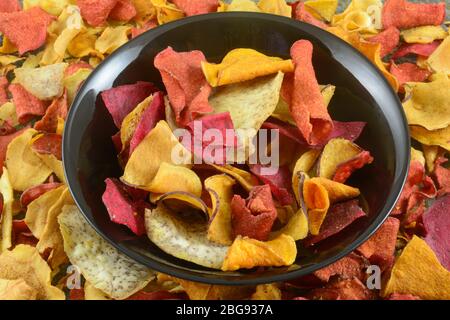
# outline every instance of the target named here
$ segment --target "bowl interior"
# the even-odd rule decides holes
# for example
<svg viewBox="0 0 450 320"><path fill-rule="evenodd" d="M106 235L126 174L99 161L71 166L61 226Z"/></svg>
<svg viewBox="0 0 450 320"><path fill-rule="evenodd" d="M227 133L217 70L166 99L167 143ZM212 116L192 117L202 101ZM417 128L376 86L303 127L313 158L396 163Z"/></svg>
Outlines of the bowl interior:
<svg viewBox="0 0 450 320"><path fill-rule="evenodd" d="M278 281L306 274L330 264L354 249L370 236L386 217L393 206L402 187L407 171L409 156L409 138L405 118L396 95L375 67L355 50L334 36L310 25L277 16L252 13L224 13L192 17L161 26L140 36L115 52L96 69L81 88L72 106L67 120L63 146L64 164L68 183L75 200L85 216L97 231L122 252L156 270L191 280L221 284L251 284ZM122 173L117 161L111 137L117 131L110 116L99 97L100 92L115 86L149 80L163 89L159 72L152 66L155 55L170 45L177 51L201 50L209 61L219 62L229 50L241 47L252 48L272 56L288 57L291 44L299 39L309 39L314 45L313 62L319 84L334 84L337 88L329 108L333 119L344 121L364 121L368 123L357 143L372 153L376 161L353 175L350 184L357 186L363 191L368 216L351 225L345 232L331 238L313 250L306 250L299 245L299 254L295 264L287 268L272 268L261 272L247 271L223 273L177 259L164 253L145 237L136 237L124 227L111 222L101 200L101 196L105 188L104 179L108 177L119 177Z"/></svg>

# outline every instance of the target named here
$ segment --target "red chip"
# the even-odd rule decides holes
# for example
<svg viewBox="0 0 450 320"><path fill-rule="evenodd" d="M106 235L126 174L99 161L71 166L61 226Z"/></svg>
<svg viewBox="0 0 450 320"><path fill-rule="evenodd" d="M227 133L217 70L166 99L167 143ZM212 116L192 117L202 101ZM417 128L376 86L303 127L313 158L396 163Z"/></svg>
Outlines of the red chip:
<svg viewBox="0 0 450 320"><path fill-rule="evenodd" d="M185 16L190 16L209 13L216 12L219 4L219 0L199 0L195 1L189 0L172 0L173 3L187 15Z"/></svg>
<svg viewBox="0 0 450 320"><path fill-rule="evenodd" d="M277 216L277 212L273 202L270 187L267 185L253 187L249 196L245 201L238 195L234 195L231 202L232 218L232 224L234 236L245 236L262 241L267 240L273 224Z"/></svg>
<svg viewBox="0 0 450 320"><path fill-rule="evenodd" d="M437 184L438 188L438 194L441 195L450 194L450 169L441 166L449 160L444 157L438 157L435 162L435 167L433 175Z"/></svg>
<svg viewBox="0 0 450 320"><path fill-rule="evenodd" d="M0 136L8 135L13 133L16 132L16 128L10 124L11 123L7 120L0 125Z"/></svg>
<svg viewBox="0 0 450 320"><path fill-rule="evenodd" d="M24 88L19 84L11 84L8 88L12 95L13 101L16 107L17 116L19 123L24 124L31 120L35 116L43 116L46 111L46 104L30 93Z"/></svg>
<svg viewBox="0 0 450 320"><path fill-rule="evenodd" d="M118 1L114 7L111 11L109 15L109 18L113 20L122 21L128 21L135 17L137 13L136 9L131 0L118 0Z"/></svg>
<svg viewBox="0 0 450 320"><path fill-rule="evenodd" d="M125 85L112 88L101 93L102 100L112 117L116 127L120 129L124 118L141 102L158 89L151 83L139 81L138 83Z"/></svg>
<svg viewBox="0 0 450 320"><path fill-rule="evenodd" d="M38 139L34 140L31 147L33 151L42 154L51 154L55 156L58 160L62 160L62 136L58 134L52 133L47 133L49 134L44 134L40 137Z"/></svg>
<svg viewBox="0 0 450 320"><path fill-rule="evenodd" d="M292 45L291 50L291 56L295 65L295 75L292 84L292 90L290 93L290 109L292 116L296 123L298 128L308 144L315 145L322 143L326 140L333 130L333 124L321 94L320 88L316 79L314 68L312 64L312 59L313 47L310 41L304 40L299 40ZM291 85L287 84L288 88Z"/></svg>
<svg viewBox="0 0 450 320"><path fill-rule="evenodd" d="M379 43L381 46L380 56L383 57L387 55L393 51L397 46L399 44L400 38L400 32L397 28L392 26L386 29L375 36L368 38L367 41L374 43Z"/></svg>
<svg viewBox="0 0 450 320"><path fill-rule="evenodd" d="M60 183L52 182L50 183L46 183L31 187L26 190L21 194L20 199L20 203L22 207L22 208L26 208L28 205L30 203L45 193L49 191L57 188L63 184Z"/></svg>
<svg viewBox="0 0 450 320"><path fill-rule="evenodd" d="M382 23L384 28L386 29L393 26L399 29L405 29L419 26L434 25L439 25L444 23L446 6L445 2L429 4L412 3L405 0L387 0L383 6L382 15Z"/></svg>
<svg viewBox="0 0 450 320"><path fill-rule="evenodd" d="M344 229L356 220L362 217L366 216L365 212L359 207L357 198L349 201L342 202L334 205L329 209L321 227L320 232L318 235L307 238L303 242L305 246L310 246L315 244L331 236L336 234Z"/></svg>
<svg viewBox="0 0 450 320"><path fill-rule="evenodd" d="M80 289L70 289L69 294L69 300L85 300L85 293L83 288L78 288Z"/></svg>
<svg viewBox="0 0 450 320"><path fill-rule="evenodd" d="M6 77L5 76L1 76L0 79L0 106L1 106L8 101L8 99L7 88L9 83Z"/></svg>
<svg viewBox="0 0 450 320"><path fill-rule="evenodd" d="M165 115L164 100L164 96L162 92L155 93L152 101L150 105L146 108L141 117L137 125L133 135L130 141L130 147L129 154L131 155L134 150L145 137L155 126L160 120L164 119Z"/></svg>
<svg viewBox="0 0 450 320"><path fill-rule="evenodd" d="M450 195L446 195L436 200L423 216L423 221L426 232L425 242L432 248L440 262L446 269L450 271L450 209Z"/></svg>
<svg viewBox="0 0 450 320"><path fill-rule="evenodd" d="M330 135L327 139L327 141L336 138L341 138L352 141L352 142L358 139L366 125L366 122L357 121L351 122L347 122L333 121L333 129Z"/></svg>
<svg viewBox="0 0 450 320"><path fill-rule="evenodd" d="M295 8L294 14L294 18L297 20L305 22L313 25L320 28L325 29L328 27L325 23L317 19L310 13L305 9L305 6L303 2L298 2Z"/></svg>
<svg viewBox="0 0 450 320"><path fill-rule="evenodd" d="M263 129L274 130L278 130L279 134L284 136L292 140L293 141L303 145L306 143L297 127L295 127L285 123L281 123L272 121L265 121L261 127Z"/></svg>
<svg viewBox="0 0 450 320"><path fill-rule="evenodd" d="M13 241L14 245L15 245L23 244L35 247L37 245L38 241L33 235L26 224L24 220L13 220L12 230L13 236Z"/></svg>
<svg viewBox="0 0 450 320"><path fill-rule="evenodd" d="M398 64L398 65L393 62L392 61L389 72L396 77L400 86L407 82L422 82L428 78L431 74L430 70L423 69L417 66L416 64L407 62L407 63Z"/></svg>
<svg viewBox="0 0 450 320"><path fill-rule="evenodd" d="M0 13L5 12L7 13L19 11L21 10L21 6L20 5L19 0L1 0L0 3Z"/></svg>
<svg viewBox="0 0 450 320"><path fill-rule="evenodd" d="M77 0L77 4L80 9L81 16L87 21L87 23L94 27L102 25L105 23L110 13L117 4L118 0Z"/></svg>
<svg viewBox="0 0 450 320"><path fill-rule="evenodd" d="M338 182L343 183L350 177L353 172L361 168L367 164L372 163L373 159L369 151L364 150L355 157L345 162L338 165L335 173L333 177L333 180Z"/></svg>
<svg viewBox="0 0 450 320"><path fill-rule="evenodd" d="M404 294L394 293L389 296L388 300L420 300L422 299L418 297L410 294Z"/></svg>
<svg viewBox="0 0 450 320"><path fill-rule="evenodd" d="M324 282L328 282L332 276L338 276L342 279L350 279L355 277L359 279L363 279L365 275L363 270L366 265L365 260L361 257L353 253L352 253L347 256L326 267L321 269L314 272L314 275L319 279Z"/></svg>
<svg viewBox="0 0 450 320"><path fill-rule="evenodd" d="M91 65L88 63L84 61L80 61L78 62L72 63L66 68L64 72L64 76L67 77L74 74L75 73L80 69L93 69Z"/></svg>
<svg viewBox="0 0 450 320"><path fill-rule="evenodd" d="M27 10L7 13L0 13L0 32L4 34L17 48L20 55L39 48L45 43L47 36L47 28L49 25L55 18L39 7L33 7Z"/></svg>
<svg viewBox="0 0 450 320"><path fill-rule="evenodd" d="M353 278L351 279L346 279L331 283L325 287L312 290L308 296L310 299L321 300L362 300L373 299L374 294L368 289L366 285L361 282L358 278Z"/></svg>
<svg viewBox="0 0 450 320"><path fill-rule="evenodd" d="M109 214L111 221L127 226L134 234L140 236L145 234L144 211L149 205L143 200L138 200L136 201L128 191L129 187L126 186L118 180L114 178L109 178L105 180L106 185L106 189L102 196L103 202Z"/></svg>
<svg viewBox="0 0 450 320"><path fill-rule="evenodd" d="M250 170L253 174L257 176L259 180L265 184L270 186L271 191L274 197L279 201L282 206L293 204L294 198L291 192L292 188L292 174L289 169L285 166L279 167L276 173L269 175L264 173L264 169L265 170L269 169L259 164L250 165Z"/></svg>
<svg viewBox="0 0 450 320"><path fill-rule="evenodd" d="M131 29L131 38L133 39L143 33L158 26L156 22L151 20L148 20L143 26L139 28L135 28L135 27Z"/></svg>
<svg viewBox="0 0 450 320"><path fill-rule="evenodd" d="M0 135L0 173L2 170L4 161L6 156L6 152L8 144L15 138L23 133L24 129L25 131L27 129L25 128L21 130L10 134L8 135Z"/></svg>
<svg viewBox="0 0 450 320"><path fill-rule="evenodd" d="M37 130L49 133L55 133L57 129L58 122L58 118L66 119L68 112L67 94L66 89L63 95L56 99L54 99L50 106L47 109L44 115L40 120L35 123L34 128Z"/></svg>
<svg viewBox="0 0 450 320"><path fill-rule="evenodd" d="M400 46L398 50L394 53L392 57L393 59L397 59L405 56L409 54L415 54L423 57L427 57L431 55L441 43L441 41L436 40L431 43L425 44L408 44L406 43Z"/></svg>
<svg viewBox="0 0 450 320"><path fill-rule="evenodd" d="M208 101L208 98L212 90L203 73L201 66L201 61L206 61L205 57L201 51L179 52L174 51L171 47L162 51L155 57L154 64L156 68L160 71L177 123L183 127L188 123L200 115L212 112L213 110Z"/></svg>
<svg viewBox="0 0 450 320"><path fill-rule="evenodd" d="M399 231L400 222L397 218L389 217L375 233L372 237L360 246L357 251L370 261L373 264L378 264L383 271L390 267L394 261L394 257L397 235Z"/></svg>
<svg viewBox="0 0 450 320"><path fill-rule="evenodd" d="M176 293L174 292L170 292L165 290L161 290L159 291L149 292L141 291L137 292L124 300L188 300L188 297L185 292Z"/></svg>

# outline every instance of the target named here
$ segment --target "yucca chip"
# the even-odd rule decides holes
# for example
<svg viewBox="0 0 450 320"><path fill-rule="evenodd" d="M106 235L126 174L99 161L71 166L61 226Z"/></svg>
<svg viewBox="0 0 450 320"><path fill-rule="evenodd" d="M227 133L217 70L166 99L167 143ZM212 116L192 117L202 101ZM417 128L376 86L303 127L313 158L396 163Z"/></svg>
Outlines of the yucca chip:
<svg viewBox="0 0 450 320"><path fill-rule="evenodd" d="M36 300L37 294L38 294L37 290L31 287L22 279L16 279L12 280L0 279L0 300Z"/></svg>
<svg viewBox="0 0 450 320"><path fill-rule="evenodd" d="M8 170L4 167L0 180L0 191L2 198L2 207L0 217L0 253L10 248L12 244L12 236L13 214L14 193L10 182Z"/></svg>
<svg viewBox="0 0 450 320"><path fill-rule="evenodd" d="M146 286L154 277L154 273L149 269L137 263L133 260L122 254L99 235L86 221L76 206L65 206L58 218L60 228L64 241L64 249L72 264L76 265L87 281L97 288L115 299L125 299Z"/></svg>
<svg viewBox="0 0 450 320"><path fill-rule="evenodd" d="M127 25L122 26L112 27L107 27L96 41L95 44L95 50L96 50L103 54L110 54L118 48L127 42L128 42L128 37L131 27Z"/></svg>
<svg viewBox="0 0 450 320"><path fill-rule="evenodd" d="M290 18L291 18L292 14L292 7L288 4L287 4L285 0L259 0L258 4L257 4L259 8L262 12L267 13L283 16Z"/></svg>
<svg viewBox="0 0 450 320"><path fill-rule="evenodd" d="M450 64L449 60L450 48L450 36L447 36L432 54L428 57L427 64L432 70L436 72L445 74L450 75Z"/></svg>
<svg viewBox="0 0 450 320"><path fill-rule="evenodd" d="M291 237L283 234L278 237L270 241L264 242L245 237L237 237L229 248L222 266L222 271L234 271L240 269L251 269L255 267L271 267L288 266L293 264L297 255L297 250L294 239Z"/></svg>
<svg viewBox="0 0 450 320"><path fill-rule="evenodd" d="M195 196L200 197L202 192L202 183L196 173L188 168L181 166L171 164L166 162L162 162L152 181L148 187L147 190L151 192L160 194L179 191L191 193ZM172 181L169 184L168 181Z"/></svg>

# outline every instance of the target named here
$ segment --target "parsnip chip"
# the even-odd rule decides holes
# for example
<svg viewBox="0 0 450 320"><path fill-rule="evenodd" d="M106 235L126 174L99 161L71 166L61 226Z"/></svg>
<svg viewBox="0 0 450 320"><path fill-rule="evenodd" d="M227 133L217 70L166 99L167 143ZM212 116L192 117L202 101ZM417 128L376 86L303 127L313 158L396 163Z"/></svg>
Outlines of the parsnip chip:
<svg viewBox="0 0 450 320"><path fill-rule="evenodd" d="M11 141L7 148L5 164L9 171L11 183L14 190L23 191L33 186L43 183L51 173L53 171L32 151L30 142L37 131L33 129L28 129L22 133L22 134Z"/></svg>
<svg viewBox="0 0 450 320"><path fill-rule="evenodd" d="M72 264L76 265L88 282L114 299L124 299L145 287L154 277L154 273L150 270L124 255L120 253L98 234L86 221L76 206L65 206L58 218L60 228L64 241L64 249Z"/></svg>
<svg viewBox="0 0 450 320"><path fill-rule="evenodd" d="M335 13L338 6L338 0L307 0L309 1L305 1L305 6L306 10L310 12L311 14L317 18L321 18L324 19L329 22L331 20Z"/></svg>
<svg viewBox="0 0 450 320"><path fill-rule="evenodd" d="M201 217L192 215L188 217L182 217L171 212L167 208L159 204L155 210L146 210L145 218L147 234L150 240L162 250L169 254L178 258L192 262L202 266L216 269L220 269L224 260L226 254L229 247L217 244L207 239L207 224Z"/></svg>
<svg viewBox="0 0 450 320"><path fill-rule="evenodd" d="M118 48L127 42L128 42L128 35L131 29L131 27L127 25L122 26L112 27L107 27L96 41L95 44L95 50L96 50L103 54L110 54Z"/></svg>
<svg viewBox="0 0 450 320"><path fill-rule="evenodd" d="M184 13L173 4L172 3L168 3L167 0L150 0L151 3L156 10L156 16L157 20L160 25L166 23L183 18L184 17Z"/></svg>
<svg viewBox="0 0 450 320"><path fill-rule="evenodd" d="M26 245L19 244L13 250L3 252L0 256L0 279L12 280L23 279L29 286L37 291L36 297L37 299L54 300L64 300L65 298L63 291L56 287L51 285L51 269L42 258L36 248Z"/></svg>
<svg viewBox="0 0 450 320"><path fill-rule="evenodd" d="M230 165L218 166L220 165L211 165L213 168L220 172L225 173L229 175L235 179L246 191L250 191L253 187L259 184L258 179L250 173L241 169L234 167Z"/></svg>
<svg viewBox="0 0 450 320"><path fill-rule="evenodd" d="M267 13L283 16L290 18L291 18L292 14L292 8L291 6L287 4L285 0L259 0L258 4L257 4L259 8L262 12Z"/></svg>
<svg viewBox="0 0 450 320"><path fill-rule="evenodd" d="M241 11L254 12L258 12L262 11L258 7L254 1L248 0L232 0L230 4L225 4L225 11Z"/></svg>
<svg viewBox="0 0 450 320"><path fill-rule="evenodd" d="M439 262L435 254L425 241L415 235L408 243L394 265L389 279L382 291L383 297L395 293L411 294L424 299L450 299L450 271L446 270Z"/></svg>
<svg viewBox="0 0 450 320"><path fill-rule="evenodd" d="M222 266L222 271L234 271L240 269L251 269L255 267L271 267L288 266L293 264L297 255L297 250L295 242L292 237L283 234L278 237L270 241L264 242L249 238L237 237L230 248L229 248Z"/></svg>
<svg viewBox="0 0 450 320"><path fill-rule="evenodd" d="M446 150L450 151L450 125L445 128L431 131L424 128L420 126L415 126L413 125L409 127L410 131L411 137L425 145L432 146L440 146Z"/></svg>
<svg viewBox="0 0 450 320"><path fill-rule="evenodd" d="M294 68L292 60L283 60L280 58L267 56L255 50L242 48L232 50L225 56L220 64L202 62L202 66L203 72L209 84L214 87L236 83L254 79L258 77L264 76L276 73L280 71L285 73L288 72L293 72Z"/></svg>
<svg viewBox="0 0 450 320"><path fill-rule="evenodd" d="M0 279L0 300L36 300L37 294L37 290L31 287L22 279L8 280L4 279Z"/></svg>
<svg viewBox="0 0 450 320"><path fill-rule="evenodd" d="M3 169L2 175L0 179L0 191L2 198L2 208L0 216L0 253L10 248L12 244L12 236L13 214L14 193L10 181L8 171L5 167Z"/></svg>
<svg viewBox="0 0 450 320"><path fill-rule="evenodd" d="M178 141L165 121L160 121L150 133L144 138L131 155L127 163L122 177L122 181L128 184L148 191L152 181L157 173L160 166L163 162L180 165L187 165L191 163L191 155Z"/></svg>
<svg viewBox="0 0 450 320"><path fill-rule="evenodd" d="M431 69L436 72L445 74L450 75L450 59L448 58L450 53L450 36L447 36L432 54L428 58L427 63Z"/></svg>
<svg viewBox="0 0 450 320"><path fill-rule="evenodd" d="M439 40L443 39L449 35L441 26L423 26L401 31L401 35L406 43L430 43L435 40Z"/></svg>

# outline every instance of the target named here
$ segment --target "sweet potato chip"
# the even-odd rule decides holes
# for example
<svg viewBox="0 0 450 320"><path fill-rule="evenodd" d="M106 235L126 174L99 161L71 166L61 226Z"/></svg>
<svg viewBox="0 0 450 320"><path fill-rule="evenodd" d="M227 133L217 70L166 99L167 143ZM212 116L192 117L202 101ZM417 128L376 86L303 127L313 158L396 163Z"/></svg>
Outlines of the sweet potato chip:
<svg viewBox="0 0 450 320"><path fill-rule="evenodd" d="M447 37L448 33L440 26L421 26L423 27L418 27L410 29L404 30L400 33L406 43L430 43L436 40L441 40Z"/></svg>
<svg viewBox="0 0 450 320"><path fill-rule="evenodd" d="M429 70L421 68L415 64L407 62L397 65L392 61L389 72L398 79L399 86L403 86L406 82L422 82L426 80L431 74Z"/></svg>
<svg viewBox="0 0 450 320"><path fill-rule="evenodd" d="M14 194L12 186L10 182L9 174L7 169L3 167L3 172L0 179L0 192L2 199L2 205L0 217L0 253L10 248L12 244L13 210Z"/></svg>
<svg viewBox="0 0 450 320"><path fill-rule="evenodd" d="M295 19L301 21L308 23L320 28L325 29L327 28L327 24L318 19L314 17L314 15L309 12L303 2L298 2L298 3L295 9L294 16Z"/></svg>
<svg viewBox="0 0 450 320"><path fill-rule="evenodd" d="M276 174L272 174L270 175L264 174L264 166L257 164L254 165L250 165L250 171L263 183L269 185L272 193L275 198L279 201L281 205L289 205L293 203L294 199L292 195L291 184L291 173L287 167L283 166L279 167Z"/></svg>
<svg viewBox="0 0 450 320"><path fill-rule="evenodd" d="M195 263L199 265L211 268L220 269L224 260L228 247L217 244L207 239L208 226L200 217L192 215L188 217L177 216L162 205L158 205L157 209L151 210L146 210L145 219L147 234L150 240L162 250L175 257Z"/></svg>
<svg viewBox="0 0 450 320"><path fill-rule="evenodd" d="M125 25L123 26L111 27L107 27L96 41L95 44L95 50L103 54L110 54L121 46L128 42L128 36L132 27Z"/></svg>
<svg viewBox="0 0 450 320"><path fill-rule="evenodd" d="M65 76L64 81L64 87L66 88L67 92L67 103L70 104L72 103L75 96L77 92L81 85L84 81L90 74L92 71L91 69L83 68L81 68L71 75L69 75Z"/></svg>
<svg viewBox="0 0 450 320"><path fill-rule="evenodd" d="M0 3L0 13L5 12L9 13L10 12L14 12L22 10L20 5L19 0L5 0Z"/></svg>
<svg viewBox="0 0 450 320"><path fill-rule="evenodd" d="M258 4L257 4L261 11L265 13L268 13L283 16L290 18L291 18L292 14L292 8L291 6L287 4L285 0L259 0Z"/></svg>
<svg viewBox="0 0 450 320"><path fill-rule="evenodd" d="M20 203L22 208L26 208L31 202L38 198L45 193L49 191L57 188L61 186L61 183L55 182L51 182L47 183L44 183L40 185L32 187L31 187L23 192L20 197Z"/></svg>
<svg viewBox="0 0 450 320"><path fill-rule="evenodd" d="M51 269L43 259L36 248L26 245L18 245L13 250L3 252L0 256L0 278L3 279L12 280L23 279L29 286L37 291L36 298L38 299L53 300L64 300L65 296L63 292L56 287L51 285Z"/></svg>
<svg viewBox="0 0 450 320"><path fill-rule="evenodd" d="M369 38L367 38L367 41L375 43L379 43L381 45L380 54L381 57L384 57L390 53L396 48L399 43L400 39L400 32L397 28L393 27L389 27L378 34Z"/></svg>
<svg viewBox="0 0 450 320"><path fill-rule="evenodd" d="M305 4L305 9L318 18L322 18L329 22L331 20L335 13L337 9L338 5L338 0L310 0L304 2Z"/></svg>
<svg viewBox="0 0 450 320"><path fill-rule="evenodd" d="M427 244L424 240L414 235L408 243L394 265L389 279L382 291L382 296L387 296L394 293L410 294L425 299L450 299L450 271L446 270L440 263L432 249Z"/></svg>
<svg viewBox="0 0 450 320"><path fill-rule="evenodd" d="M180 9L184 12L186 16L190 16L209 13L216 12L218 7L219 1L217 0L204 0L200 1L182 0L173 0L172 2Z"/></svg>
<svg viewBox="0 0 450 320"><path fill-rule="evenodd" d="M0 279L0 300L36 300L38 292L37 290L31 287L27 284L25 280L21 279L17 279L11 280Z"/></svg>
<svg viewBox="0 0 450 320"><path fill-rule="evenodd" d="M431 25L439 25L444 22L445 14L445 3L414 3L403 0L387 0L383 7L382 16L382 23L384 28L394 26L400 29L412 28L413 27Z"/></svg>
<svg viewBox="0 0 450 320"><path fill-rule="evenodd" d="M441 42L437 41L433 41L432 43L426 44L404 44L399 47L395 52L392 57L393 59L397 59L406 56L410 54L415 54L422 57L429 57L439 46Z"/></svg>
<svg viewBox="0 0 450 320"><path fill-rule="evenodd" d="M161 194L171 192L175 192L179 191L191 193L195 196L200 197L202 190L202 184L199 178L195 172L185 167L171 164L166 162L162 162L156 174L147 189L148 191ZM166 183L171 180L170 184Z"/></svg>
<svg viewBox="0 0 450 320"><path fill-rule="evenodd" d="M245 237L237 237L230 248L229 248L222 266L222 271L234 271L240 269L251 269L255 267L269 267L288 266L293 264L297 255L297 249L294 241L292 237L283 234L278 237L270 241L264 242Z"/></svg>
<svg viewBox="0 0 450 320"><path fill-rule="evenodd" d="M40 120L35 123L34 128L39 131L50 133L56 133L58 125L58 119L65 119L68 113L67 91L65 91L63 95L57 99L54 99L51 105L47 109L44 115Z"/></svg>
<svg viewBox="0 0 450 320"><path fill-rule="evenodd" d="M118 0L77 0L76 2L79 8L83 19L85 19L87 23L93 26L99 26L103 25L106 21L110 13L117 4Z"/></svg>
<svg viewBox="0 0 450 320"><path fill-rule="evenodd" d="M445 40L437 47L435 51L432 52L427 61L428 66L434 71L449 75L450 73L450 65L448 57L450 50L450 36L447 36Z"/></svg>
<svg viewBox="0 0 450 320"><path fill-rule="evenodd" d="M154 277L154 273L150 270L122 254L99 235L86 221L76 206L65 206L58 218L62 235L64 240L64 249L68 256L72 264L76 265L86 280L94 286L107 294L112 298L117 299L124 299L145 287Z"/></svg>
<svg viewBox="0 0 450 320"><path fill-rule="evenodd" d="M430 131L420 126L410 126L410 131L411 137L425 145L434 146L440 146L446 150L450 151L450 126L445 127L447 128Z"/></svg>
<svg viewBox="0 0 450 320"><path fill-rule="evenodd" d="M50 15L39 7L34 7L24 11L5 13L0 13L0 32L4 34L18 49L20 56L27 52L37 49L45 43L47 36L47 28L55 17Z"/></svg>
<svg viewBox="0 0 450 320"><path fill-rule="evenodd" d="M332 276L338 276L342 279L348 279L357 278L361 280L364 278L364 274L363 269L365 266L364 259L357 255L353 253L351 253L332 264L324 268L318 270L313 273L315 277L319 279L324 282L328 282Z"/></svg>
<svg viewBox="0 0 450 320"><path fill-rule="evenodd" d="M363 151L351 159L338 165L334 174L332 180L343 183L349 178L354 171L361 168L367 164L372 164L373 158L368 151Z"/></svg>
<svg viewBox="0 0 450 320"><path fill-rule="evenodd" d="M0 79L0 106L4 105L7 101L8 103L8 97L7 88L9 84L9 83L6 77L5 76L1 76Z"/></svg>
<svg viewBox="0 0 450 320"><path fill-rule="evenodd" d="M241 169L234 167L230 165L218 166L220 165L212 165L213 168L220 172L225 173L229 175L235 179L245 190L249 192L253 187L259 184L257 178L250 173Z"/></svg>
<svg viewBox="0 0 450 320"><path fill-rule="evenodd" d="M6 135L0 135L0 165L2 169L4 164L4 163L6 156L7 151L7 147L12 140L17 137L21 135L25 129L23 129L18 131L10 133Z"/></svg>
<svg viewBox="0 0 450 320"><path fill-rule="evenodd" d="M112 10L110 11L109 18L113 20L122 21L128 21L135 17L137 13L136 9L133 4L132 0L118 0L116 4Z"/></svg>
<svg viewBox="0 0 450 320"><path fill-rule="evenodd" d="M254 1L248 0L232 0L230 4L225 4L226 11L240 11L255 12L259 12L261 11Z"/></svg>
<svg viewBox="0 0 450 320"><path fill-rule="evenodd" d="M19 84L11 84L9 87L9 91L11 92L14 104L15 104L17 116L19 123L23 124L29 121L32 117L37 116L41 116L45 114L46 109L46 105L40 100L30 93L23 87Z"/></svg>
<svg viewBox="0 0 450 320"><path fill-rule="evenodd" d="M287 223L280 229L274 232L270 235L270 239L273 239L277 237L282 234L284 234L292 237L295 241L300 240L306 238L308 234L309 228L308 218L301 207L297 212L293 213L288 219Z"/></svg>
<svg viewBox="0 0 450 320"><path fill-rule="evenodd" d="M177 52L169 47L162 51L155 57L154 64L161 74L163 82L167 91L171 105L175 115L176 122L180 125L184 125L194 119L201 114L209 113L213 110L208 102L208 98L211 92L211 88L207 82L201 69L201 62L206 60L202 52L198 51L184 52Z"/></svg>
<svg viewBox="0 0 450 320"><path fill-rule="evenodd" d="M433 174L436 182L439 189L438 191L438 195L450 194L450 169L446 167L442 166L448 162L448 159L441 156L436 159L434 172Z"/></svg>
<svg viewBox="0 0 450 320"><path fill-rule="evenodd" d="M132 2L137 12L137 13L133 20L137 22L141 26L148 22L156 17L156 10L151 1L145 0L132 0Z"/></svg>
<svg viewBox="0 0 450 320"><path fill-rule="evenodd" d="M57 134L41 134L34 136L30 142L32 150L38 154L49 154L54 155L57 160L62 160L62 136Z"/></svg>
<svg viewBox="0 0 450 320"><path fill-rule="evenodd" d="M160 25L166 23L183 18L184 16L183 12L179 9L173 4L172 3L168 3L167 0L150 0L151 3L154 7L156 11L156 16L157 20Z"/></svg>
<svg viewBox="0 0 450 320"><path fill-rule="evenodd" d="M23 191L30 187L38 185L44 182L52 172L52 170L46 166L44 162L32 151L30 143L33 137L38 132L33 129L27 129L9 143L6 154L6 165L10 174L11 183L14 190Z"/></svg>

